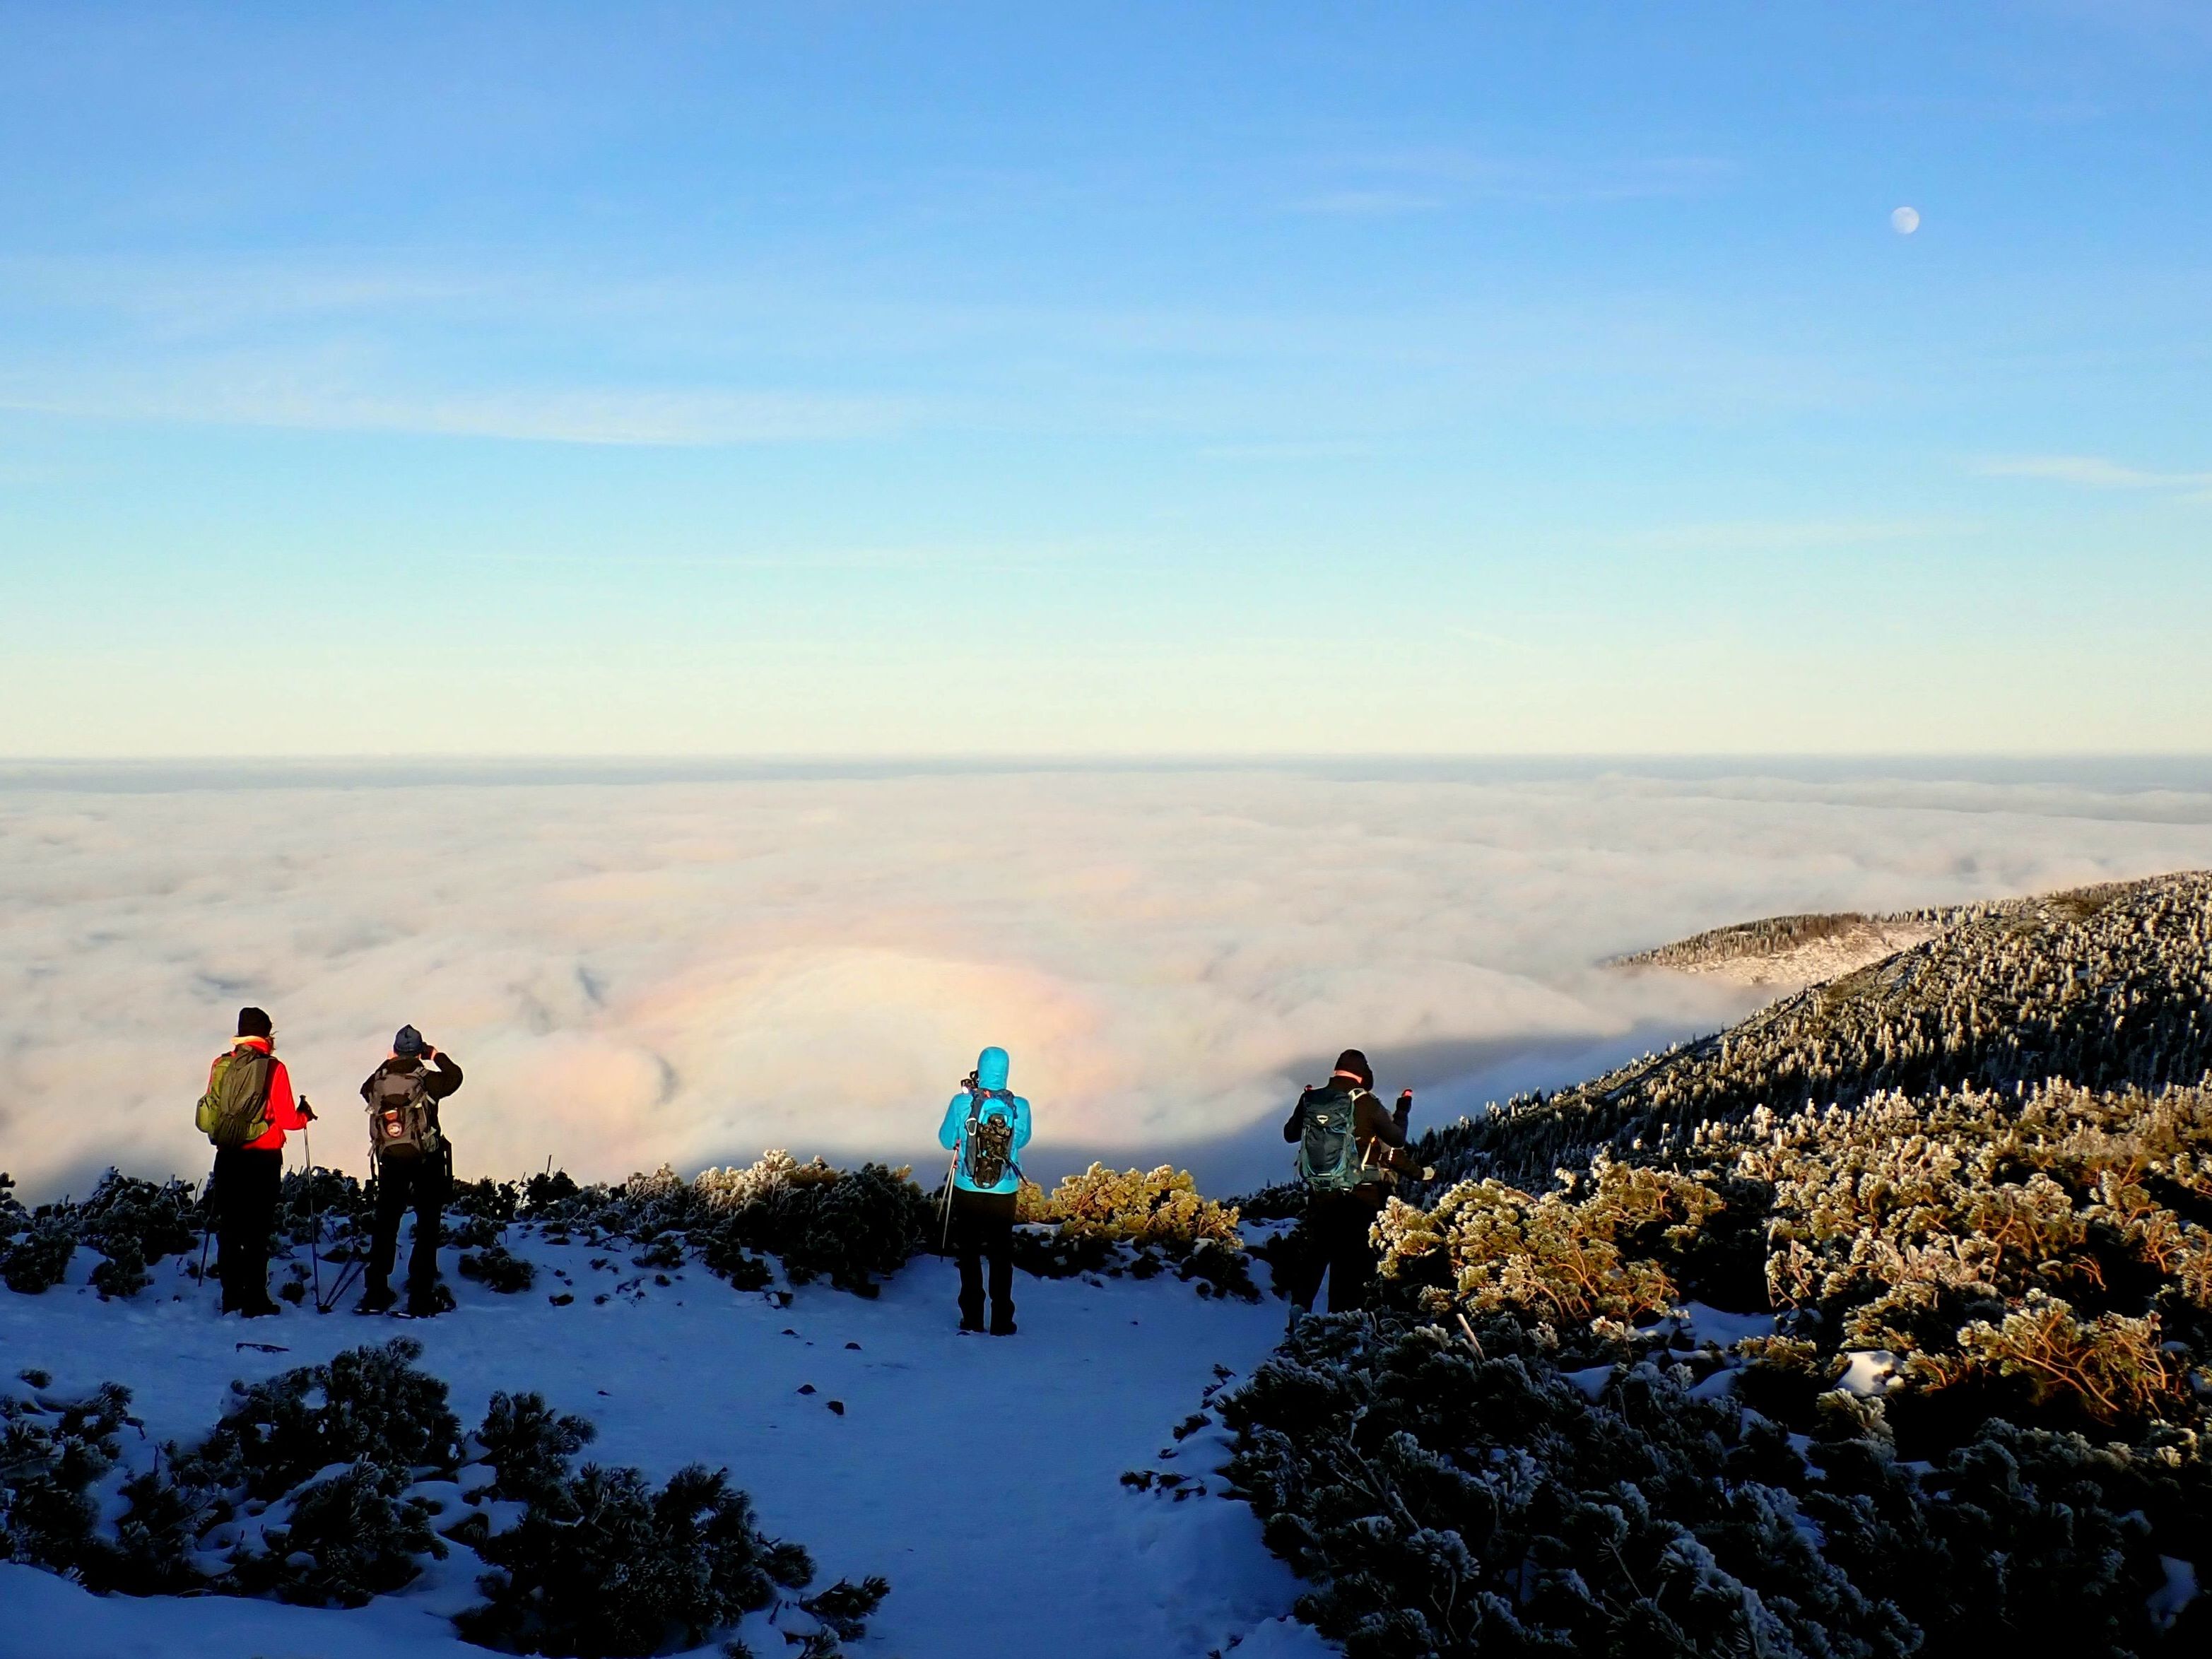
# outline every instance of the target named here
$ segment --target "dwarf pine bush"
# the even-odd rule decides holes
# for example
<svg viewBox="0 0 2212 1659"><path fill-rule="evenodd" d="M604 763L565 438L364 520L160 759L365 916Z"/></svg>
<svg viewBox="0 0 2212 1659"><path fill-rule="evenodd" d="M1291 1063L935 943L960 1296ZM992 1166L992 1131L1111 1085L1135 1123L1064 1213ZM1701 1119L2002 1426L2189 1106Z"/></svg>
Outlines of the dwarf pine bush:
<svg viewBox="0 0 2212 1659"><path fill-rule="evenodd" d="M407 1495L410 1473L375 1459L362 1458L326 1478L316 1478L288 1495L285 1504L258 1517L258 1539L243 1540L231 1554L225 1589L233 1594L271 1597L301 1605L355 1607L410 1583L421 1571L420 1557L445 1558L448 1550L431 1529L432 1508L427 1500Z"/></svg>
<svg viewBox="0 0 2212 1659"><path fill-rule="evenodd" d="M49 1391L50 1380L37 1374L25 1375L26 1392L0 1394L0 1559L72 1574L82 1574L100 1553L94 1529L98 1511L89 1488L116 1463L122 1431L134 1425L128 1392L111 1382L82 1398L58 1397Z"/></svg>
<svg viewBox="0 0 2212 1659"><path fill-rule="evenodd" d="M1115 1171L1095 1161L1082 1173L1064 1177L1043 1205L1036 1219L1058 1223L1064 1235L1075 1238L1097 1237L1110 1243L1158 1247L1176 1254L1186 1253L1203 1240L1237 1250L1243 1248L1237 1210L1200 1195L1192 1175L1164 1164L1149 1171Z"/></svg>
<svg viewBox="0 0 2212 1659"><path fill-rule="evenodd" d="M1492 1314L1450 1333L1384 1315L1311 1319L1221 1410L1239 1437L1231 1476L1261 1516L1269 1543L1313 1583L1298 1611L1358 1658L1552 1653L1967 1656L1988 1652L1996 1631L2010 1652L2143 1654L2168 1650L2145 1597L2166 1578L2160 1553L2203 1543L2212 1490L2196 1438L2167 1435L2118 1446L1992 1420L1931 1465L1910 1465L1856 1421L1826 1439L1799 1440L1755 1409L1697 1385L1720 1367L1717 1354L1658 1351L1589 1380L1562 1375L1540 1327Z"/></svg>
<svg viewBox="0 0 2212 1659"><path fill-rule="evenodd" d="M2212 1036L2212 878L2196 874L1974 910L1900 956L1780 1003L1733 1030L1430 1139L1461 1178L1429 1209L1393 1202L1376 1223L1382 1308L1371 1319L1314 1321L1224 1409L1239 1432L1237 1476L1267 1521L1270 1541L1315 1583L1302 1610L1357 1655L1581 1651L1799 1654L2183 1653L2212 1638L2212 1600L2157 1615L2175 1574L2212 1568L2212 1079L2203 1079ZM1771 1317L1772 1333L1699 1343L1691 1304Z"/></svg>

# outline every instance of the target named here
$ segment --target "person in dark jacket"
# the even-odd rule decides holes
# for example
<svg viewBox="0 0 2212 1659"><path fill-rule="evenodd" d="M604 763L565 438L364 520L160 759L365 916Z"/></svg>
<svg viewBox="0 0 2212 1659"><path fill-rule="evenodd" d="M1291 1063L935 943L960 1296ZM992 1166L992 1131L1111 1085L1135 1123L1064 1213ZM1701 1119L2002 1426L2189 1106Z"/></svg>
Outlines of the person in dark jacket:
<svg viewBox="0 0 2212 1659"><path fill-rule="evenodd" d="M376 1188L372 1247L360 1313L388 1312L398 1300L388 1282L396 1259L400 1218L411 1209L416 1218L409 1265L407 1314L427 1317L453 1306L451 1293L440 1281L437 1261L445 1201L451 1176L451 1154L439 1122L439 1104L462 1086L462 1070L450 1054L435 1049L411 1024L402 1027L395 1036L389 1055L362 1085L362 1097L369 1103ZM379 1145L378 1109L382 1103L411 1095L418 1096L427 1114L429 1135L412 1156L404 1157ZM412 1091L390 1088L387 1079L413 1085Z"/></svg>
<svg viewBox="0 0 2212 1659"><path fill-rule="evenodd" d="M1328 1283L1328 1311L1348 1311L1363 1305L1376 1266L1369 1232L1400 1175L1433 1178L1434 1170L1419 1165L1406 1149L1413 1092L1402 1091L1394 1111L1386 1110L1372 1092L1373 1072L1362 1051L1349 1048L1340 1054L1327 1085L1305 1088L1283 1129L1286 1142L1303 1142L1310 1111L1333 1107L1350 1109L1358 1159L1355 1183L1346 1189L1310 1185L1308 1207L1290 1253L1285 1288L1296 1309L1310 1311L1325 1274Z"/></svg>
<svg viewBox="0 0 2212 1659"><path fill-rule="evenodd" d="M269 1126L264 1133L244 1145L219 1147L216 1154L210 1190L216 1218L218 1252L216 1272L222 1285L221 1310L250 1318L276 1315L280 1310L268 1294L266 1278L270 1246L280 1194L286 1132L303 1129L314 1115L305 1100L296 1100L287 1066L273 1055L274 1036L271 1018L258 1007L240 1009L233 1048L217 1061L255 1055L268 1056L269 1071L264 1114Z"/></svg>

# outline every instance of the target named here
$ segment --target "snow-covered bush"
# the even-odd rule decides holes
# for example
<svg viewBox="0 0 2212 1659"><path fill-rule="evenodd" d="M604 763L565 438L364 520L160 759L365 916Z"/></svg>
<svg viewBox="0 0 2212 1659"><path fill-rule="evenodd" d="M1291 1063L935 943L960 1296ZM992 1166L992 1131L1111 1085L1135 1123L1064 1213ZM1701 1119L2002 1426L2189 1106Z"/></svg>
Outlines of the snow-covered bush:
<svg viewBox="0 0 2212 1659"><path fill-rule="evenodd" d="M680 1470L656 1492L638 1470L588 1465L531 1502L516 1524L484 1540L477 1552L493 1568L478 1583L486 1601L455 1620L466 1639L510 1652L585 1656L650 1655L700 1644L714 1632L772 1605L779 1586L800 1589L812 1577L811 1562L803 1549L764 1539L756 1527L749 1498L729 1486L725 1474L694 1466Z"/></svg>
<svg viewBox="0 0 2212 1659"><path fill-rule="evenodd" d="M894 1273L922 1248L930 1236L931 1205L904 1170L870 1163L830 1179L792 1180L775 1184L749 1201L725 1209L703 1234L693 1232L712 1260L734 1261L733 1251L758 1250L779 1256L787 1277L796 1285L825 1277L839 1288L866 1297L878 1294L877 1278Z"/></svg>
<svg viewBox="0 0 2212 1659"><path fill-rule="evenodd" d="M188 1254L198 1246L201 1221L193 1186L174 1179L161 1185L125 1176L111 1168L74 1216L78 1237L105 1258L93 1271L90 1280L103 1297L132 1297L152 1281L145 1269L171 1255Z"/></svg>
<svg viewBox="0 0 2212 1659"><path fill-rule="evenodd" d="M1180 1255L1204 1239L1236 1249L1243 1249L1237 1211L1200 1195L1192 1175L1164 1164L1148 1171L1115 1171L1095 1161L1083 1173L1065 1176L1048 1198L1038 1219L1057 1222L1065 1236L1100 1238L1113 1243L1158 1247Z"/></svg>
<svg viewBox="0 0 2212 1659"><path fill-rule="evenodd" d="M778 1150L745 1170L709 1170L688 1183L665 1167L653 1175L635 1175L617 1187L580 1187L559 1171L530 1178L523 1216L559 1238L580 1232L598 1244L625 1240L636 1248L636 1264L666 1268L679 1266L695 1249L708 1267L744 1288L760 1288L771 1275L760 1254L776 1255L793 1284L826 1278L838 1287L866 1297L878 1293L877 1279L897 1270L928 1241L929 1202L910 1180L910 1170L869 1164L852 1171L836 1169L817 1158L803 1164Z"/></svg>
<svg viewBox="0 0 2212 1659"><path fill-rule="evenodd" d="M111 1383L82 1398L58 1397L50 1392L51 1380L35 1372L21 1376L26 1392L0 1394L0 1559L82 1575L100 1552L94 1531L98 1509L88 1490L117 1462L119 1434L131 1425L129 1392Z"/></svg>
<svg viewBox="0 0 2212 1659"><path fill-rule="evenodd" d="M1800 1443L1758 1412L1698 1383L1721 1364L1717 1352L1655 1350L1638 1362L1568 1376L1555 1366L1541 1327L1493 1314L1449 1332L1384 1316L1310 1319L1221 1411L1239 1437L1231 1474L1262 1516L1270 1544L1315 1583L1299 1611L1357 1658L1536 1653L1967 1655L1986 1652L1994 1631L2019 1652L2153 1653L2161 1638L2145 1599L2165 1579L2159 1557L2212 1544L2212 1486L2197 1436L2161 1431L2140 1443L2094 1447L2081 1437L1991 1421L1929 1468L1906 1464L1849 1413L1834 1438Z"/></svg>
<svg viewBox="0 0 2212 1659"><path fill-rule="evenodd" d="M535 1282L536 1267L529 1259L514 1255L501 1244L494 1243L478 1250L461 1255L457 1261L458 1272L465 1278L485 1284L488 1287L501 1293L512 1294L530 1290Z"/></svg>
<svg viewBox="0 0 2212 1659"><path fill-rule="evenodd" d="M377 1596L401 1589L418 1577L423 1555L442 1559L448 1551L431 1529L432 1508L425 1499L406 1495L412 1479L408 1470L363 1457L334 1473L307 1482L258 1519L258 1541L250 1534L232 1551L224 1590L232 1594L270 1597L301 1605L359 1607Z"/></svg>
<svg viewBox="0 0 2212 1659"><path fill-rule="evenodd" d="M271 1500L322 1468L365 1459L402 1470L451 1474L461 1459L459 1424L447 1405L446 1383L414 1366L422 1346L412 1339L397 1338L383 1345L346 1350L325 1364L300 1367L252 1386L234 1384L234 1400L218 1425L200 1446L176 1459L180 1474L223 1486L239 1482L252 1498Z"/></svg>
<svg viewBox="0 0 2212 1659"><path fill-rule="evenodd" d="M33 1215L27 1225L0 1259L0 1277L12 1291L24 1294L40 1294L59 1283L64 1276L78 1241L71 1217L56 1212L57 1206L41 1206Z"/></svg>
<svg viewBox="0 0 2212 1659"><path fill-rule="evenodd" d="M749 1168L710 1168L699 1173L691 1184L710 1213L720 1215L769 1198L788 1187L828 1184L839 1179L842 1172L830 1165L817 1155L802 1165L783 1149L770 1149ZM662 1176L672 1180L672 1172L664 1168ZM633 1176L633 1183L642 1178Z"/></svg>
<svg viewBox="0 0 2212 1659"><path fill-rule="evenodd" d="M1198 1281L1202 1295L1217 1293L1257 1300L1236 1209L1201 1196L1190 1173L1164 1165L1149 1171L1115 1171L1095 1162L1081 1174L1067 1176L1049 1195L1025 1182L1018 1197L1017 1220L1026 1224L1015 1235L1014 1259L1018 1267L1043 1278L1095 1272L1148 1279L1172 1268L1182 1279Z"/></svg>
<svg viewBox="0 0 2212 1659"><path fill-rule="evenodd" d="M1535 1197L1493 1180L1459 1182L1427 1212L1391 1198L1376 1224L1380 1278L1410 1291L1418 1304L1429 1312L1515 1310L1560 1325L1580 1327L1598 1317L1636 1322L1671 1307L1679 1291L1661 1255L1678 1259L1723 1202L1711 1186L1670 1172L1619 1164L1601 1157L1587 1177L1571 1178L1566 1188Z"/></svg>
<svg viewBox="0 0 2212 1659"><path fill-rule="evenodd" d="M552 1411L538 1395L498 1393L465 1447L447 1403L446 1384L416 1368L420 1345L403 1339L244 1386L216 1429L193 1447L172 1446L120 1486L121 1513L103 1528L94 1488L118 1463L130 1396L112 1384L82 1400L54 1398L43 1375L27 1374L28 1393L0 1395L0 1558L68 1573L97 1591L263 1596L314 1606L356 1607L404 1587L450 1548L432 1525L438 1503L415 1490L425 1478L456 1480L469 1464L489 1468L493 1478L467 1493L477 1511L444 1533L472 1547L491 1569L479 1582L486 1601L458 1619L469 1638L512 1651L580 1656L647 1655L696 1644L792 1591L787 1630L808 1655L832 1656L860 1630L888 1587L878 1577L799 1597L813 1576L806 1551L761 1535L748 1498L720 1471L688 1468L656 1491L635 1468L571 1470L571 1457L594 1437L588 1420ZM514 1524L495 1531L490 1502L521 1505Z"/></svg>

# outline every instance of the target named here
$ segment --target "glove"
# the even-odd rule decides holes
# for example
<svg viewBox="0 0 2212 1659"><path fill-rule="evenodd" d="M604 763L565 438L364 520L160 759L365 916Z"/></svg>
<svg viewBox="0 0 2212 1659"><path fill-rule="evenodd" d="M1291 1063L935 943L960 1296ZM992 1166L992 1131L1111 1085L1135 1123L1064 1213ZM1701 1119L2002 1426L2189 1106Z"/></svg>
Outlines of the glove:
<svg viewBox="0 0 2212 1659"><path fill-rule="evenodd" d="M316 1115L306 1097L301 1097L296 1103L296 1110L303 1121L316 1121Z"/></svg>

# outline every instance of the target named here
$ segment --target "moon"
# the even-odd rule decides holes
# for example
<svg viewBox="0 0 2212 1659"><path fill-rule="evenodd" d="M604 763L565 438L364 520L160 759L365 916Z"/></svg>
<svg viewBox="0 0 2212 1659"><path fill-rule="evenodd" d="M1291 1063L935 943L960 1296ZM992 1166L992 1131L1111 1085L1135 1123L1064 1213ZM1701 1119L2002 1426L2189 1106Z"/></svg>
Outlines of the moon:
<svg viewBox="0 0 2212 1659"><path fill-rule="evenodd" d="M1899 205L1890 215L1890 224L1899 235L1910 236L1917 229L1921 222L1921 216L1916 209L1908 205Z"/></svg>

